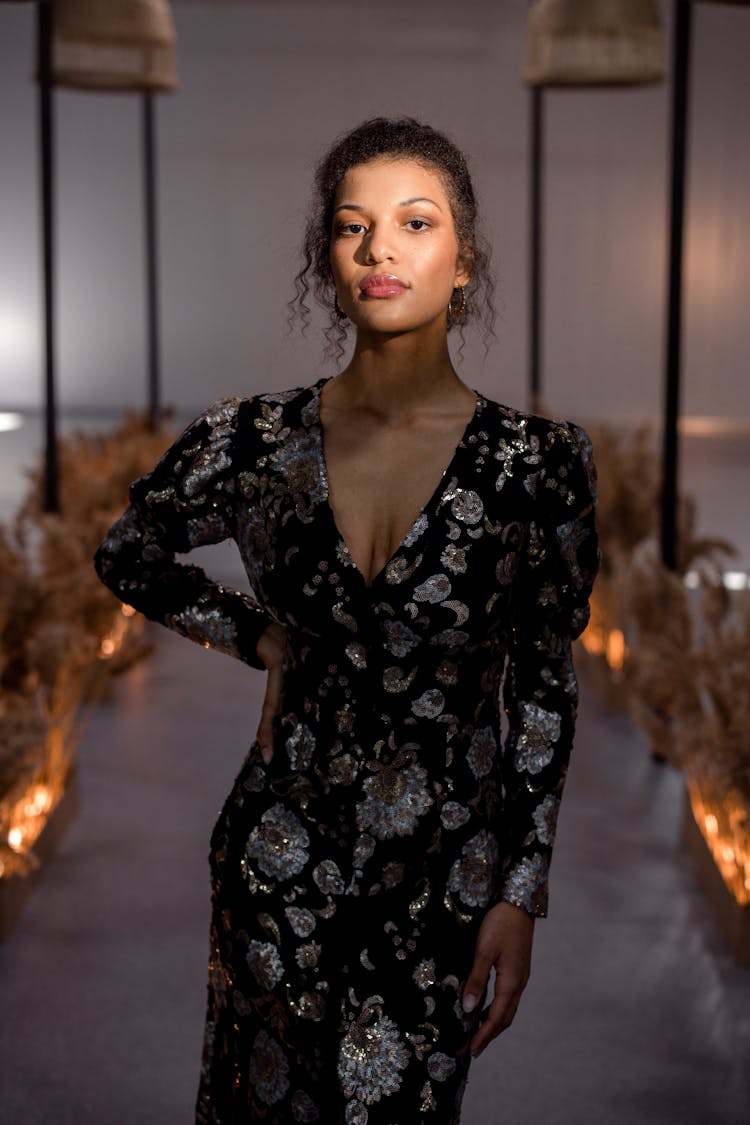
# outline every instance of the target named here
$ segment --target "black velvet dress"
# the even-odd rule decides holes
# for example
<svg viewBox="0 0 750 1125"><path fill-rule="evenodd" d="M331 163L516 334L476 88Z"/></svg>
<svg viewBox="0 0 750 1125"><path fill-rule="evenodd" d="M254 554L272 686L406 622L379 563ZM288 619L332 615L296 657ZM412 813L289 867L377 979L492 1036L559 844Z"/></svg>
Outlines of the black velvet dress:
<svg viewBox="0 0 750 1125"><path fill-rule="evenodd" d="M577 693L570 642L584 629L598 557L593 510L594 475L587 436L575 426L520 413L478 395L474 414L438 485L391 559L369 585L353 563L330 510L319 414L321 380L312 387L216 403L195 421L149 474L132 484L131 504L96 552L97 572L123 601L193 640L259 666L255 643L270 619L285 625L287 641L282 712L275 722L275 754L267 767L253 742L211 836L212 913L208 1008L196 1121L205 1125L312 1122L324 1125L445 1125L458 1121L481 1004L468 1016L460 1004L479 926L489 906L505 900L545 916L548 868L574 727ZM239 547L255 597L224 588L173 556L231 536Z"/></svg>

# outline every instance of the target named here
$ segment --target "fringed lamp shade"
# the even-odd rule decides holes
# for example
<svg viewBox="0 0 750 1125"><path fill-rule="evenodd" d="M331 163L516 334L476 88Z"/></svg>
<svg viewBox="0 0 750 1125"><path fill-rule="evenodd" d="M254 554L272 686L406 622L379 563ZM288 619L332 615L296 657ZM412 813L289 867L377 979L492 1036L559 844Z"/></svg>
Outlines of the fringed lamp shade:
<svg viewBox="0 0 750 1125"><path fill-rule="evenodd" d="M666 71L665 49L657 0L535 0L530 13L524 79L530 85L549 86L638 85L662 82Z"/></svg>
<svg viewBox="0 0 750 1125"><path fill-rule="evenodd" d="M174 26L168 0L55 0L53 36L53 80L56 85L84 89L120 91L172 91L177 84Z"/></svg>

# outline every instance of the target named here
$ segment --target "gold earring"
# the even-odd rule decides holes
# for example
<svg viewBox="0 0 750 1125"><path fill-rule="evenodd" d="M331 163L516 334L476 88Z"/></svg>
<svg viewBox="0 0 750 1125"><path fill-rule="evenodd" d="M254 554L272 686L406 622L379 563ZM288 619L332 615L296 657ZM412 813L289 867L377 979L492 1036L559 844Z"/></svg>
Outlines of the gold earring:
<svg viewBox="0 0 750 1125"><path fill-rule="evenodd" d="M452 322L457 323L463 315L466 307L466 300L463 286L457 285L454 289L449 304L448 310ZM457 291L460 298L458 308L454 307L454 299Z"/></svg>

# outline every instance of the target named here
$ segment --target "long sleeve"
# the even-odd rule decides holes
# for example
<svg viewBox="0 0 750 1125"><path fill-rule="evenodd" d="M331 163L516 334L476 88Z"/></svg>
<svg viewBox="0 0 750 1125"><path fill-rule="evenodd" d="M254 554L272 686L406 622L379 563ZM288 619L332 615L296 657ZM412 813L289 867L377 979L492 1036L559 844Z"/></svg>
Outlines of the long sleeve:
<svg viewBox="0 0 750 1125"><path fill-rule="evenodd" d="M546 916L548 901L548 874L559 808L573 740L579 692L572 659L572 642L585 628L589 615L588 600L599 563L599 551L594 519L596 480L588 434L576 426L553 425L542 461L544 467L536 486L537 519L531 524L526 559L515 604L514 624L504 683L504 703L509 725L503 756L504 820L507 827L503 883L495 901L508 901L537 916Z"/></svg>
<svg viewBox="0 0 750 1125"><path fill-rule="evenodd" d="M175 557L199 546L217 543L236 535L235 444L241 400L227 399L217 402L195 420L163 456L152 472L136 480L130 487L130 505L110 529L93 558L98 576L120 599L148 617L194 641L240 659L254 667L263 668L256 654L257 641L271 620L253 598L240 591L226 588L209 578L201 568L176 562Z"/></svg>

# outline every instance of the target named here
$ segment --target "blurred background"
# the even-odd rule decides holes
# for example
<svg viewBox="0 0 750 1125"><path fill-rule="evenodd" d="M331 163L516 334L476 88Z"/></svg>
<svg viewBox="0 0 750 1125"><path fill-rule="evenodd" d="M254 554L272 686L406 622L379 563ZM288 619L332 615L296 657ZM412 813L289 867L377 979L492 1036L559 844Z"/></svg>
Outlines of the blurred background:
<svg viewBox="0 0 750 1125"><path fill-rule="evenodd" d="M179 46L179 91L158 99L158 188L165 399L190 412L216 397L309 382L322 373L318 337L284 339L285 318L314 164L334 136L369 116L410 114L449 132L469 155L497 273L502 307L496 343L485 360L481 344L466 348L464 378L501 401L524 402L527 358L529 92L521 80L529 5L495 0L381 0L377 5L285 0L175 0L173 7ZM662 406L668 153L668 87L663 84L627 90L590 88L551 92L547 99L544 294L545 393L553 406L575 418L655 419ZM60 89L57 93L59 242L59 395L64 410L138 408L144 401L144 328L140 109L138 97ZM750 82L750 21L729 5L695 3L691 106L683 410L688 415L750 422L750 387L744 294L750 289L750 147L746 140ZM40 402L40 262L33 4L2 4L0 83L0 409L35 409ZM672 4L662 4L667 39Z"/></svg>

